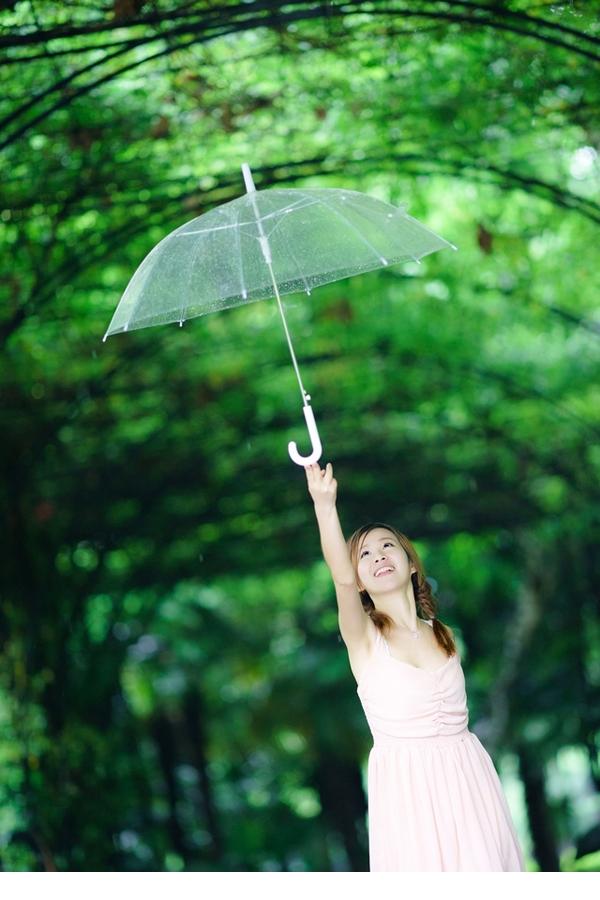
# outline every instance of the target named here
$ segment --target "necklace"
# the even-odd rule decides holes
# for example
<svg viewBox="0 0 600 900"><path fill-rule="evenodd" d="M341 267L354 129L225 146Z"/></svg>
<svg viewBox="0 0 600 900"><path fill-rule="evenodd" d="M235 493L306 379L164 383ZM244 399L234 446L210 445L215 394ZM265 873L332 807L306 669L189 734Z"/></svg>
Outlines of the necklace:
<svg viewBox="0 0 600 900"><path fill-rule="evenodd" d="M407 626L400 626L402 627L409 631L412 638L416 639L420 639L421 635L421 633L418 627L418 625L416 630L414 630Z"/></svg>

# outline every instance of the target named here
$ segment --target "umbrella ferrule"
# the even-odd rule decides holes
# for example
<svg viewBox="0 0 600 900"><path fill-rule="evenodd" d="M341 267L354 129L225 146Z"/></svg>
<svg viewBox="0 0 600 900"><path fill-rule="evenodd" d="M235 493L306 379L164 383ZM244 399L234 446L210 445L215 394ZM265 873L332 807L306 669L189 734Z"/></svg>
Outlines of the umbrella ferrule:
<svg viewBox="0 0 600 900"><path fill-rule="evenodd" d="M247 193L255 192L256 189L254 184L253 179L250 168L248 163L243 163L241 166Z"/></svg>

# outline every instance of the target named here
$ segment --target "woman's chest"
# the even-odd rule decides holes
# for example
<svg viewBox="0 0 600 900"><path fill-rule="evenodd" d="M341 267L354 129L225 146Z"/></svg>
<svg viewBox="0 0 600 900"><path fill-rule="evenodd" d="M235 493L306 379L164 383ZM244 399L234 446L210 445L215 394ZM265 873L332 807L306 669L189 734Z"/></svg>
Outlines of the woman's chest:
<svg viewBox="0 0 600 900"><path fill-rule="evenodd" d="M464 675L459 656L455 654L433 670L429 671L390 657L379 655L373 657L363 666L357 679L357 691L362 698L370 698L378 703L389 704L395 707L407 705L441 701L449 706L462 705L466 698L466 688Z"/></svg>

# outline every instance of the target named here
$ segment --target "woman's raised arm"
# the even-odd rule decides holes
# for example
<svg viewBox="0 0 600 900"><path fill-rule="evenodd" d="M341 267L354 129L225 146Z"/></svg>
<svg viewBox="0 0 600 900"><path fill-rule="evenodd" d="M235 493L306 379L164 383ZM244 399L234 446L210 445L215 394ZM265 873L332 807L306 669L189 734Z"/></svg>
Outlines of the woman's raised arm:
<svg viewBox="0 0 600 900"><path fill-rule="evenodd" d="M316 464L305 467L309 490L314 502L315 512L319 528L323 554L332 576L335 586L338 609L338 619L341 635L349 650L363 646L367 636L367 626L368 618L365 614L356 582L355 574L339 520L336 505L337 483L333 476L332 466L330 462L324 471Z"/></svg>
<svg viewBox="0 0 600 900"><path fill-rule="evenodd" d="M305 467L309 491L312 497L320 533L322 551L334 581L339 584L354 584L355 578L347 546L340 525L336 504L337 482L333 475L332 463L327 463L326 469L322 471L317 463Z"/></svg>

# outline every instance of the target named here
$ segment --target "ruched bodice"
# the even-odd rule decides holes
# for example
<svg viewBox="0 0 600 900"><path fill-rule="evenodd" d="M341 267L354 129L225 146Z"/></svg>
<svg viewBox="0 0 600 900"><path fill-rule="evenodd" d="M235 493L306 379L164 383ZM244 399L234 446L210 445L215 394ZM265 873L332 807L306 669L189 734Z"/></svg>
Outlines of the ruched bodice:
<svg viewBox="0 0 600 900"><path fill-rule="evenodd" d="M362 674L357 689L375 744L386 742L397 738L437 736L455 734L465 730L468 725L468 713L465 680L459 656L456 652L434 671L429 671L398 660L392 656L384 636L376 628L373 653Z"/></svg>

